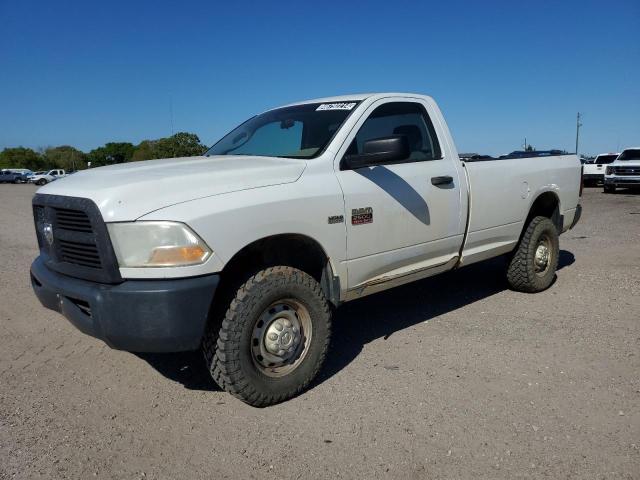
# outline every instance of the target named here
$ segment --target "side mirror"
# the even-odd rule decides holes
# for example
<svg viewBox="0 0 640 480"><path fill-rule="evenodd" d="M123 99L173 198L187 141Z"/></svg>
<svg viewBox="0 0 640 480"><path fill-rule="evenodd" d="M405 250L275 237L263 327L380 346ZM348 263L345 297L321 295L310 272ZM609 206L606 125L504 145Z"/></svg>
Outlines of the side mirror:
<svg viewBox="0 0 640 480"><path fill-rule="evenodd" d="M407 137L403 135L392 136L374 139L365 142L363 146L362 153L354 155L346 155L344 158L344 164L347 169L355 169L389 162L405 160L411 154Z"/></svg>

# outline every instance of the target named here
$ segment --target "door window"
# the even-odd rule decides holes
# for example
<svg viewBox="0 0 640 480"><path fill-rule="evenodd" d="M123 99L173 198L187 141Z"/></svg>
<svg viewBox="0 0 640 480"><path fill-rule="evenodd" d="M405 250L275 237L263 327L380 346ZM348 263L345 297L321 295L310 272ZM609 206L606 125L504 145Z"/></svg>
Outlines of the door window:
<svg viewBox="0 0 640 480"><path fill-rule="evenodd" d="M406 136L409 144L410 155L404 162L414 162L438 159L442 158L440 147L432 124L424 108L421 104L413 102L390 102L377 107L361 127L348 149L345 155L356 155L361 153L365 142L374 139L399 135Z"/></svg>

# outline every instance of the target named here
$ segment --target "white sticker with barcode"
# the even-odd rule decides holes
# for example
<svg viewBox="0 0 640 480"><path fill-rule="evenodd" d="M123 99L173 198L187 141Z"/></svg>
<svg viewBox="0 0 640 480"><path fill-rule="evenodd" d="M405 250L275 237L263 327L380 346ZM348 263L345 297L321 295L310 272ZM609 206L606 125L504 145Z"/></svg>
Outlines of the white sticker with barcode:
<svg viewBox="0 0 640 480"><path fill-rule="evenodd" d="M348 103L332 103L322 104L317 107L316 111L333 110L352 110L356 106L357 102L350 102Z"/></svg>

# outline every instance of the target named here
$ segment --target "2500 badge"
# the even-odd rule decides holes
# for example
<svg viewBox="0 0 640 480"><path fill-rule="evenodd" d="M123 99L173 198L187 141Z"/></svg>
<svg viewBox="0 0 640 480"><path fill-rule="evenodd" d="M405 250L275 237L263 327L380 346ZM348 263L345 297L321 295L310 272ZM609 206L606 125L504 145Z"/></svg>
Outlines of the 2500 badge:
<svg viewBox="0 0 640 480"><path fill-rule="evenodd" d="M352 209L352 225L358 225L372 223L373 221L373 211L371 207L364 207L360 208Z"/></svg>

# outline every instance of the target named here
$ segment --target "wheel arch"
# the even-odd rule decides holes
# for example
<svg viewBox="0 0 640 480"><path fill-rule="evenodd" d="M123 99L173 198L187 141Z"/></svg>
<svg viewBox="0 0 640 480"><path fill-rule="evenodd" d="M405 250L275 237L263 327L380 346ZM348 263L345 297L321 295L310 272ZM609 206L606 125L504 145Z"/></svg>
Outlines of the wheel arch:
<svg viewBox="0 0 640 480"><path fill-rule="evenodd" d="M336 307L340 301L340 280L326 251L318 241L304 234L292 233L284 233L265 237L255 240L239 249L224 266L221 272L221 279L225 284L235 286L242 283L257 271L271 266L282 265L293 267L301 270L307 273L319 282L327 299Z"/></svg>
<svg viewBox="0 0 640 480"><path fill-rule="evenodd" d="M563 227L563 220L560 208L560 199L557 193L552 190L546 190L539 193L531 204L521 232L524 233L531 220L537 216L543 216L548 218L553 222L556 227L558 234L562 233Z"/></svg>

